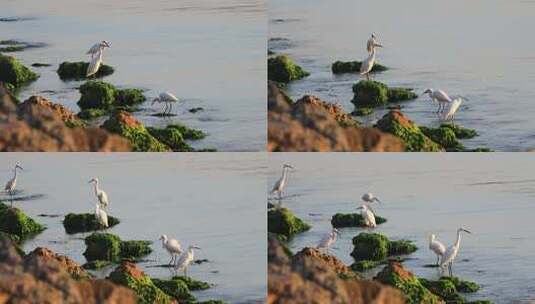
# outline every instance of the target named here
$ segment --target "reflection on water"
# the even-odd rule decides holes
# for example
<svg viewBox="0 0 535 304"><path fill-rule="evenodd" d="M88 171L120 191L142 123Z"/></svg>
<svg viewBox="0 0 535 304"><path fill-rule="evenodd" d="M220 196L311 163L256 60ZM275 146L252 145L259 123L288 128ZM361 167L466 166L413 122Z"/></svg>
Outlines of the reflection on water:
<svg viewBox="0 0 535 304"><path fill-rule="evenodd" d="M17 188L24 191L21 195L32 194L46 194L41 199L13 202L32 217L47 226L48 229L23 245L26 251L42 246L67 255L80 263L86 262L82 254L85 249L83 238L90 233L67 235L62 225L63 216L70 212L76 213L93 212L96 199L88 179L99 176L101 188L107 192L110 202L108 213L120 219L121 223L108 230L124 239L142 239L154 241L152 247L154 251L140 265L147 274L156 277L171 277L170 271L165 268L151 266L167 263L170 258L157 239L163 234L179 239L184 247L193 243L203 249L196 252L196 259L209 259L208 263L191 266L188 272L191 277L217 284L214 288L195 294L201 299L222 299L231 303L263 302L266 292L265 204L264 199L265 177L264 156L250 153L184 154L102 154L98 153L80 154L51 153L47 154L20 154L6 153L0 160L0 175L6 182L12 175L12 165L19 160L25 170L19 173ZM108 269L97 274L104 276L112 269Z"/></svg>
<svg viewBox="0 0 535 304"><path fill-rule="evenodd" d="M31 17L29 21L0 22L0 40L11 39L33 42L47 42L48 47L31 49L14 54L26 64L37 62L51 63L53 67L35 68L42 76L22 92L22 98L37 94L48 97L77 111L76 101L80 98L77 88L82 82L61 82L55 71L60 62L86 60L85 51L95 42L105 39L111 42L112 47L104 53L104 62L116 68L116 72L104 80L121 87L139 87L147 90L144 94L151 99L161 91L171 91L185 101L173 110L179 115L170 121L151 116L162 107L158 104L152 106L147 101L135 116L150 126L162 126L174 122L179 122L207 131L210 135L205 139L192 144L196 147L213 147L225 151L257 151L265 149L265 130L266 118L265 103L266 89L265 82L266 68L265 63L266 5L264 0L230 0L172 1L168 0L148 1L115 1L95 0L79 2L67 1L3 0L0 17ZM193 114L187 110L202 106L204 111Z"/></svg>
<svg viewBox="0 0 535 304"><path fill-rule="evenodd" d="M456 117L456 121L463 125L477 130L481 136L465 141L467 147L487 146L494 150L511 151L531 149L535 147L535 142L532 134L533 124L535 91L532 84L535 79L533 53L535 43L534 39L526 39L528 32L535 24L532 14L535 2L518 0L504 1L493 0L489 1L478 0L469 2L458 0L443 2L419 0L401 1L353 1L347 0L321 1L271 0L269 10L269 38L278 38L270 43L270 48L275 51L287 53L312 74L307 78L290 84L288 90L291 97L298 98L305 94L314 94L330 102L339 101L347 111L353 111L351 86L360 79L357 75L332 75L330 65L337 60L362 60L366 57L365 44L371 32L377 33L379 41L386 46L378 51L378 61L392 68L387 72L375 75L375 79L390 85L412 87L420 94L427 88L441 88L453 95L462 95L468 98ZM403 104L403 111L419 125L438 125L439 122L433 112L437 106L430 103L427 97L422 97L417 100ZM386 112L381 109L362 121L371 125Z"/></svg>
<svg viewBox="0 0 535 304"><path fill-rule="evenodd" d="M379 226L376 231L395 239L409 239L414 241L419 248L405 264L415 274L428 278L438 278L437 269L422 267L435 261L435 255L427 249L428 234L434 233L447 245L454 244L457 228L463 226L474 233L470 235L463 235L460 252L454 267L454 274L482 285L482 290L471 297L491 299L497 303L509 303L513 301L533 299L535 272L535 261L532 256L535 251L535 229L530 223L535 213L535 186L533 156L526 154L498 154L488 155L456 154L433 155L391 154L386 155L364 154L321 153L271 154L269 162L269 187L279 177L281 163L291 163L297 170L291 174L285 195L289 197L283 204L312 226L311 230L295 237L289 245L293 251L316 244L330 228L330 218L336 213L356 212L362 193L371 192L381 198L383 205L372 205L379 215L387 218L388 222ZM364 230L359 228L344 228L332 251L347 264L353 263L349 254L352 249L351 239Z"/></svg>

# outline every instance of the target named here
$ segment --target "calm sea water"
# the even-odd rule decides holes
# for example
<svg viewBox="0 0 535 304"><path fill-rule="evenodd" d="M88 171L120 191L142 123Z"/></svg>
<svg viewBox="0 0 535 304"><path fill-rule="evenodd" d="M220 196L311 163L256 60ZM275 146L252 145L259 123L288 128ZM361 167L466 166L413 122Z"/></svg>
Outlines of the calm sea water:
<svg viewBox="0 0 535 304"><path fill-rule="evenodd" d="M419 248L404 264L417 275L431 279L440 277L437 269L423 266L435 262L436 257L428 248L428 235L434 232L447 247L455 242L457 228L463 226L474 233L462 235L461 248L453 269L455 275L481 284L482 289L468 298L475 299L489 299L497 303L524 303L530 300L535 301L535 228L531 224L535 210L535 195L534 156L527 154L462 155L458 154L430 155L388 154L297 154L271 154L269 162L270 186L279 178L281 164L288 162L296 167L296 171L290 174L289 180L283 204L312 226L311 230L295 237L289 244L294 252L306 246L313 246L331 229L330 218L336 213L355 213L363 193L372 192L382 199L383 205L372 205L378 215L386 217L388 221L374 230L394 239L412 239ZM334 245L331 252L348 264L353 262L350 253L353 248L350 240L364 230L359 228L343 228L341 232L341 237Z"/></svg>
<svg viewBox="0 0 535 304"><path fill-rule="evenodd" d="M210 134L206 139L192 143L196 147L214 147L222 151L257 151L265 149L266 112L265 108L266 88L265 83L266 71L265 58L267 22L266 24L266 0L218 0L182 1L162 0L152 1L130 0L108 1L102 0L76 1L2 0L0 17L29 17L29 20L18 22L0 22L0 40L9 39L47 43L48 47L32 49L13 54L27 64L42 62L53 64L50 68L35 68L42 77L20 93L22 98L37 94L49 97L55 102L61 103L76 111L79 95L77 88L82 82L62 82L55 72L60 62L89 60L85 53L91 45L104 39L110 41L113 46L104 53L104 62L116 68L116 72L104 80L120 87L137 87L146 89L145 95L151 100L161 91L172 91L185 102L173 108L178 115L170 120L151 116L162 109L162 105L151 106L149 101L142 105L142 111L134 115L149 126L164 126L171 123L182 123L204 130ZM203 106L205 112L190 114L187 109Z"/></svg>
<svg viewBox="0 0 535 304"><path fill-rule="evenodd" d="M485 146L500 151L513 151L533 149L535 145L533 118L535 114L535 86L535 40L529 39L531 30L535 25L533 14L535 2L519 0L434 1L416 0L403 1L369 0L354 1L346 0L323 1L271 0L269 8L269 37L288 39L269 42L271 50L288 54L312 74L308 78L291 83L287 89L291 97L298 98L305 94L314 94L330 102L339 101L347 111L353 111L351 86L361 79L357 74L334 76L330 70L330 65L337 60L362 60L366 57L365 44L371 33L376 33L379 41L386 46L378 51L378 61L393 69L377 75L373 78L389 85L412 87L420 94L427 88L440 88L454 95L461 95L469 98L455 118L458 123L477 130L481 136L465 141L467 147ZM403 104L403 111L419 125L436 126L439 122L434 113L437 105L431 103L428 97L422 97L414 101ZM372 124L386 112L380 109L369 117L360 120L367 124Z"/></svg>
<svg viewBox="0 0 535 304"><path fill-rule="evenodd" d="M110 199L109 214L119 218L122 222L108 231L126 240L136 239L157 240L162 233L177 238L185 246L194 243L203 249L196 251L196 259L207 259L211 262L189 267L188 274L194 278L214 283L216 287L194 294L200 299L220 299L232 303L263 302L266 294L266 223L264 194L265 188L265 159L263 155L248 153L186 154L90 154L65 154L61 153L19 154L7 153L0 158L0 173L6 182L11 176L15 162L20 161L25 170L19 175L18 188L29 194L45 194L43 199L15 203L36 220L46 225L48 229L23 245L27 252L38 246L46 247L61 254L65 254L80 263L85 263L83 238L90 233L67 235L62 224L63 216L56 218L42 217L38 214L57 214L93 212L95 201L94 193L87 180L99 176L102 189L106 191ZM154 252L145 258L149 261L138 264L150 277L171 278L171 272L166 268L150 267L168 262L170 258L158 240L152 246ZM102 277L114 268L96 274Z"/></svg>

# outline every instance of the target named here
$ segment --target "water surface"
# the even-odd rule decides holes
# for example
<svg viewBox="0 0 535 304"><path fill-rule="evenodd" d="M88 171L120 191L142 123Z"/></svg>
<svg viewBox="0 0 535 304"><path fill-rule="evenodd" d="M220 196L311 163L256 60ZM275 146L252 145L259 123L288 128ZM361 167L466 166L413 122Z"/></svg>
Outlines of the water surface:
<svg viewBox="0 0 535 304"><path fill-rule="evenodd" d="M533 156L526 154L505 154L481 155L464 154L418 155L400 153L384 155L370 154L291 153L287 154L271 154L269 163L270 187L279 176L281 163L289 162L297 168L290 174L288 183L283 204L313 227L310 231L297 235L288 245L295 252L306 246L314 246L331 229L330 218L336 213L353 213L360 204L360 197L367 192L373 192L383 201L383 205L372 205L378 215L386 217L388 221L374 230L394 239L410 239L420 248L404 263L409 270L422 277L434 279L440 277L436 268L427 268L423 265L435 263L436 257L428 248L428 235L434 232L447 247L455 242L457 228L462 226L472 231L471 235L463 234L460 251L453 269L454 275L479 283L483 288L469 299L489 299L496 303L535 300L535 258L535 228L530 224L535 213L535 181ZM340 239L335 243L332 252L347 264L353 263L350 253L353 248L351 239L365 229L359 228L342 228ZM374 270L366 275L374 276Z"/></svg>

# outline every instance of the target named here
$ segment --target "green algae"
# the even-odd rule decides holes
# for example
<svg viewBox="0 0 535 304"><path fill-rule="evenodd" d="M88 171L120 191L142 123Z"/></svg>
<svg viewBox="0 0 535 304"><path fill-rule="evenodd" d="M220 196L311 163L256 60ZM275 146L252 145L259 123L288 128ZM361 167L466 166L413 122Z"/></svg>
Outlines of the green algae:
<svg viewBox="0 0 535 304"><path fill-rule="evenodd" d="M348 62L340 61L336 61L331 65L331 69L333 74L352 73L359 73L362 62L360 61L346 61ZM377 63L375 63L371 71L372 72L379 72L388 70L389 69L385 66Z"/></svg>
<svg viewBox="0 0 535 304"><path fill-rule="evenodd" d="M337 213L331 218L331 222L332 226L336 228L351 227L366 227L366 226L362 217L360 213L353 213L347 214ZM375 216L376 224L379 225L388 221L384 218L379 216Z"/></svg>
<svg viewBox="0 0 535 304"><path fill-rule="evenodd" d="M420 126L420 130L429 138L436 143L442 146L447 151L464 151L465 149L464 145L460 142L458 140L455 133L452 129L443 127L435 128L431 128Z"/></svg>
<svg viewBox="0 0 535 304"><path fill-rule="evenodd" d="M114 96L115 99L113 105L116 107L122 107L129 108L137 104L144 102L146 98L143 94L143 90L139 89L116 89Z"/></svg>
<svg viewBox="0 0 535 304"><path fill-rule="evenodd" d="M104 268L109 266L113 264L111 261L101 260L93 260L95 261L88 262L81 266L85 269L90 270L96 270Z"/></svg>
<svg viewBox="0 0 535 304"><path fill-rule="evenodd" d="M355 106L357 108L366 108L383 106L391 102L398 102L416 99L417 95L410 88L390 87L383 83L371 80L361 80L352 87L354 95L353 99L351 101Z"/></svg>
<svg viewBox="0 0 535 304"><path fill-rule="evenodd" d="M413 244L414 243L408 240L397 240L395 241L389 241L388 248L388 256L404 255L412 253L416 251L417 250L417 246Z"/></svg>
<svg viewBox="0 0 535 304"><path fill-rule="evenodd" d="M385 263L387 262L383 260L381 261L363 260L362 260L354 262L351 266L351 269L355 271L362 272L375 268L380 265Z"/></svg>
<svg viewBox="0 0 535 304"><path fill-rule="evenodd" d="M86 258L88 262L96 261L96 260L116 262L125 259L135 260L152 252L149 241L122 241L118 236L108 233L94 233L85 238L86 249L83 254Z"/></svg>
<svg viewBox="0 0 535 304"><path fill-rule="evenodd" d="M422 278L419 279L423 286L429 289L430 291L444 300L448 303L457 303L461 304L468 303L475 303L473 302L467 302L465 298L460 293L471 293L476 292L480 289L479 285L473 282L465 281L460 279L456 277L441 277L440 279L435 281L429 280ZM475 301L481 303L485 303L485 301Z"/></svg>
<svg viewBox="0 0 535 304"><path fill-rule="evenodd" d="M80 119L87 120L93 119L99 117L106 115L108 112L108 111L103 109L87 108L89 109L84 109L80 111L77 115Z"/></svg>
<svg viewBox="0 0 535 304"><path fill-rule="evenodd" d="M129 241L121 241L120 246L120 255L122 259L127 259L134 260L143 256L150 254L152 251L151 246L150 248L151 243L150 241L136 240L131 240Z"/></svg>
<svg viewBox="0 0 535 304"><path fill-rule="evenodd" d="M193 151L193 148L184 141L188 139L193 140L198 140L203 138L207 135L205 133L199 130L192 129L188 127L183 125L173 124L174 125L169 125L162 129L151 127L147 127L147 131L158 140L163 143L170 147L174 151Z"/></svg>
<svg viewBox="0 0 535 304"><path fill-rule="evenodd" d="M405 240L395 240L397 241L389 240L385 235L378 233L369 233L363 232L353 238L352 241L354 248L351 254L357 264L353 267L358 268L367 269L386 262L386 259L393 256L406 255L412 253L418 249L411 241Z"/></svg>
<svg viewBox="0 0 535 304"><path fill-rule="evenodd" d="M356 116L367 116L373 113L374 112L373 108L363 107L362 108L358 108L351 112L351 115Z"/></svg>
<svg viewBox="0 0 535 304"><path fill-rule="evenodd" d="M291 81L301 79L308 76L310 74L305 71L299 66L292 61L288 56L284 55L277 56L268 58L268 80L270 80L281 83L287 83Z"/></svg>
<svg viewBox="0 0 535 304"><path fill-rule="evenodd" d="M153 283L165 293L170 296L176 299L180 302L185 302L190 303L196 300L185 283L183 281L171 279L172 280L164 280L152 278Z"/></svg>
<svg viewBox="0 0 535 304"><path fill-rule="evenodd" d="M115 92L116 90L114 86L108 83L101 81L89 81L80 86L79 91L81 95L80 99L77 103L81 110L92 108L108 110L112 108L114 104L115 98Z"/></svg>
<svg viewBox="0 0 535 304"><path fill-rule="evenodd" d="M309 230L311 226L307 224L300 219L295 216L289 209L285 208L275 208L268 211L268 232L284 235L288 238L292 237L296 234Z"/></svg>
<svg viewBox="0 0 535 304"><path fill-rule="evenodd" d="M5 56L0 54L0 82L11 84L13 88L17 88L29 82L37 80L39 77L39 75L35 73L28 68L22 64L15 58L9 56Z"/></svg>
<svg viewBox="0 0 535 304"><path fill-rule="evenodd" d="M78 214L70 213L65 216L63 221L63 225L66 231L66 233L70 234L84 232L107 229L96 219L95 214L91 213ZM110 228L120 223L119 219L112 216L108 216L108 224Z"/></svg>
<svg viewBox="0 0 535 304"><path fill-rule="evenodd" d="M87 69L89 65L89 62L62 62L58 68L57 73L62 80L80 80L87 79L86 77ZM114 68L108 65L102 64L99 69L97 73L93 77L97 77L99 78L110 75L114 73Z"/></svg>
<svg viewBox="0 0 535 304"><path fill-rule="evenodd" d="M0 52L19 52L25 50L26 48L25 46L17 45L10 45L12 46L0 47Z"/></svg>
<svg viewBox="0 0 535 304"><path fill-rule="evenodd" d="M34 236L38 234L46 229L46 227L38 223L34 220L26 215L23 211L15 207L12 208L4 204L0 203L0 231L18 238L19 242L25 240Z"/></svg>

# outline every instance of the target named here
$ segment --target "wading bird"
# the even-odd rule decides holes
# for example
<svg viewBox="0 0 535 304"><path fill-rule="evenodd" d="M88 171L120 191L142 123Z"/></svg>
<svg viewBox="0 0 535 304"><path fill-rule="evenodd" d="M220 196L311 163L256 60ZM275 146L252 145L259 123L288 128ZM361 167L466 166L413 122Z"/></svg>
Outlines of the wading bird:
<svg viewBox="0 0 535 304"><path fill-rule="evenodd" d="M103 226L107 228L109 227L108 224L108 218L107 214L104 210L100 208L100 204L96 203L95 215L99 223Z"/></svg>
<svg viewBox="0 0 535 304"><path fill-rule="evenodd" d="M167 92L161 92L158 97L154 98L152 102L152 105L157 102L166 104L165 105L163 113L164 114L170 114L172 110L172 107L173 103L177 103L179 100L176 96L171 93Z"/></svg>
<svg viewBox="0 0 535 304"><path fill-rule="evenodd" d="M93 57L89 65L88 66L86 73L86 77L89 77L96 74L98 71L103 61L102 56L102 51L100 51L95 55L97 56Z"/></svg>
<svg viewBox="0 0 535 304"><path fill-rule="evenodd" d="M439 113L444 111L447 104L452 102L452 100L448 95L447 93L442 90L435 90L431 88L425 90L423 94L428 94L432 101L434 102L438 102L439 106L436 113Z"/></svg>
<svg viewBox="0 0 535 304"><path fill-rule="evenodd" d="M367 203L371 203L375 202L382 203L379 199L378 197L374 196L374 194L370 193L366 193L361 197L362 201L363 201Z"/></svg>
<svg viewBox="0 0 535 304"><path fill-rule="evenodd" d="M95 55L100 52L103 52L104 48L108 47L109 48L111 46L110 43L104 40L99 43L95 43L87 52L86 54L91 55L91 58L94 58Z"/></svg>
<svg viewBox="0 0 535 304"><path fill-rule="evenodd" d="M190 264L194 261L194 249L200 249L198 250L202 249L198 247L193 245L190 245L187 251L181 254L181 255L175 267L176 270L178 271L182 269L184 270L184 275L187 276L187 269Z"/></svg>
<svg viewBox="0 0 535 304"><path fill-rule="evenodd" d="M458 253L460 247L461 237L461 232L471 233L471 232L461 227L457 231L457 238L455 243L447 248L445 252L442 256L441 258L440 265L441 269L443 269L447 266L449 270L449 275L452 276L452 267L454 260L456 257Z"/></svg>
<svg viewBox="0 0 535 304"><path fill-rule="evenodd" d="M107 194L103 191L104 190L99 189L99 182L98 178L94 178L90 180L89 183L94 183L94 188L95 194L100 204L105 208L107 207L109 203Z"/></svg>
<svg viewBox="0 0 535 304"><path fill-rule="evenodd" d="M14 168L14 174L13 178L8 181L5 186L5 191L9 193L11 200L11 208L13 205L13 193L15 189L17 181L17 169L23 170L23 168L17 163Z"/></svg>
<svg viewBox="0 0 535 304"><path fill-rule="evenodd" d="M370 79L369 75L375 63L376 57L376 46L375 46L373 47L372 47L370 55L362 62L360 69L360 75L366 75L368 81ZM381 47L380 45L377 46Z"/></svg>
<svg viewBox="0 0 535 304"><path fill-rule="evenodd" d="M275 183L272 189L271 194L277 193L279 199L280 201L282 197L282 193L286 184L288 176L288 170L290 169L294 169L294 167L288 164L284 164L283 167L282 175L279 180Z"/></svg>
<svg viewBox="0 0 535 304"><path fill-rule="evenodd" d="M178 254L179 256L182 252L182 249L180 244L178 240L174 239L170 239L164 234L159 238L162 242L162 247L171 255L171 259L168 265L172 265L176 260Z"/></svg>
<svg viewBox="0 0 535 304"><path fill-rule="evenodd" d="M359 207L356 209L361 209L361 215L364 221L365 226L372 228L375 228L376 226L376 222L373 210L367 205L363 205Z"/></svg>
<svg viewBox="0 0 535 304"><path fill-rule="evenodd" d="M439 264L440 256L441 258L444 254L446 250L445 246L439 241L436 238L435 234L431 234L429 238L429 249L435 253L437 257L436 265L438 266Z"/></svg>
<svg viewBox="0 0 535 304"><path fill-rule="evenodd" d="M328 254L330 246L334 244L335 243L337 239L337 235L339 235L339 231L335 228L333 228L332 231L325 235L319 242L316 248L319 249L326 249L326 250Z"/></svg>
<svg viewBox="0 0 535 304"><path fill-rule="evenodd" d="M375 34L372 33L370 39L369 38L367 42L367 46L366 48L369 54L370 53L371 53L374 47L383 47L382 45L377 43L377 40Z"/></svg>
<svg viewBox="0 0 535 304"><path fill-rule="evenodd" d="M455 117L455 114L460 107L463 101L461 97L454 99L450 105L450 106L447 112L443 114L442 120L446 121L450 120L453 121Z"/></svg>

